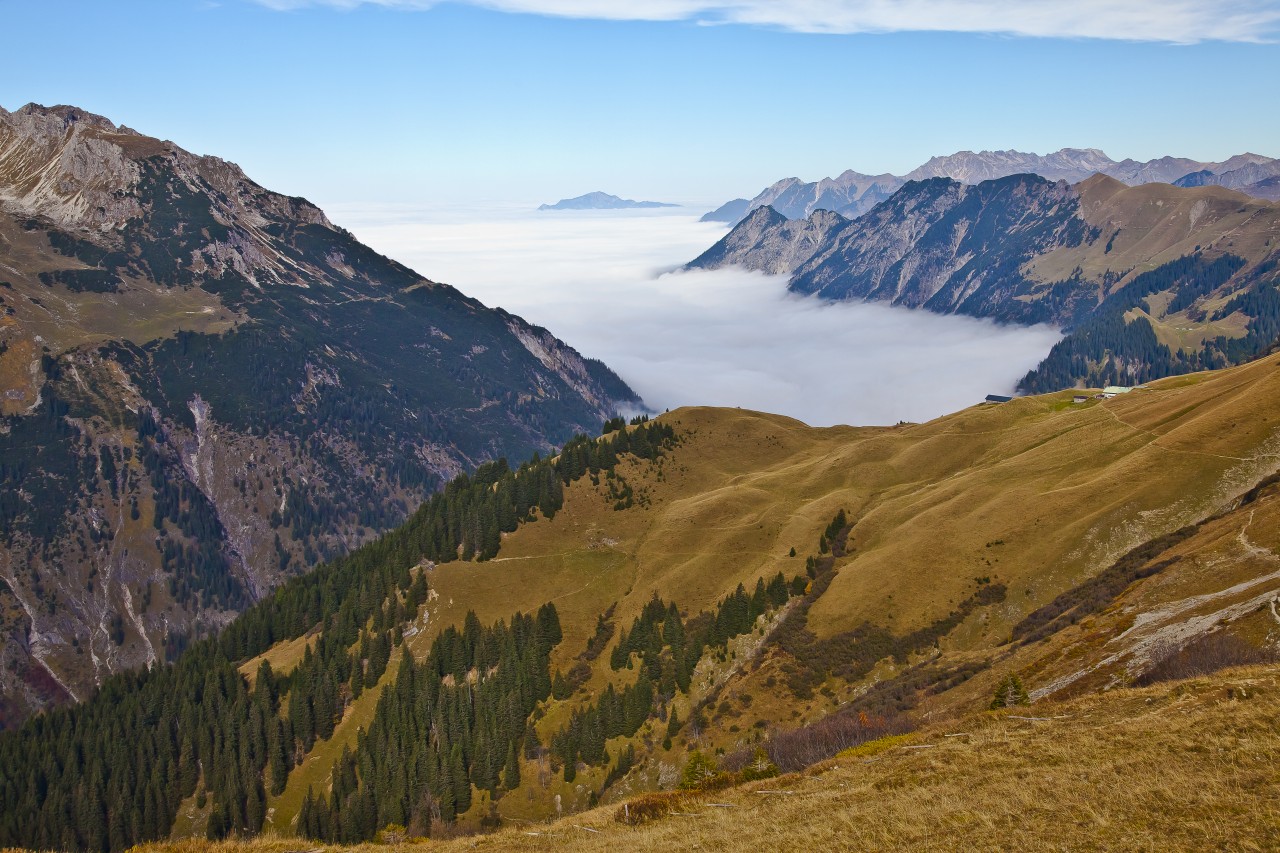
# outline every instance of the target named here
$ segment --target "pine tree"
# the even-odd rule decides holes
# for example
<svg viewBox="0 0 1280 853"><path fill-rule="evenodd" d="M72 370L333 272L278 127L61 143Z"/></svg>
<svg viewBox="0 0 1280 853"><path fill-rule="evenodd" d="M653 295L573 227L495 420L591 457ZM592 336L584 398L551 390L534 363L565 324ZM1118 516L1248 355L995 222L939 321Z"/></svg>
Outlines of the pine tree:
<svg viewBox="0 0 1280 853"><path fill-rule="evenodd" d="M690 755L682 774L679 787L683 789L699 789L718 774L713 760L696 749Z"/></svg>
<svg viewBox="0 0 1280 853"><path fill-rule="evenodd" d="M278 699L275 675L269 662L264 659L257 672L255 684L255 692L261 695L267 707L274 710Z"/></svg>
<svg viewBox="0 0 1280 853"><path fill-rule="evenodd" d="M455 743L450 754L450 772L453 782L453 795L457 814L465 813L471 807L471 781L463 762L463 756L461 743Z"/></svg>
<svg viewBox="0 0 1280 853"><path fill-rule="evenodd" d="M520 784L521 778L520 773L519 758L516 749L515 741L509 742L505 766L503 782L505 788L509 791L515 790Z"/></svg>
<svg viewBox="0 0 1280 853"><path fill-rule="evenodd" d="M352 658L350 671L348 681L348 687L351 698L353 702L360 697L364 688L364 679L363 662L360 654L358 651Z"/></svg>
<svg viewBox="0 0 1280 853"><path fill-rule="evenodd" d="M1015 674L1009 673L997 685L990 708L995 709L1030 704L1029 695L1019 677Z"/></svg>
<svg viewBox="0 0 1280 853"><path fill-rule="evenodd" d="M536 727L531 720L525 729L524 742L524 749L525 757L529 760L534 760L538 758L543 748L538 736Z"/></svg>
<svg viewBox="0 0 1280 853"><path fill-rule="evenodd" d="M273 796L277 796L283 793L287 782L289 767L284 723L277 718L271 729L271 737L268 743L268 749L270 761L270 791Z"/></svg>

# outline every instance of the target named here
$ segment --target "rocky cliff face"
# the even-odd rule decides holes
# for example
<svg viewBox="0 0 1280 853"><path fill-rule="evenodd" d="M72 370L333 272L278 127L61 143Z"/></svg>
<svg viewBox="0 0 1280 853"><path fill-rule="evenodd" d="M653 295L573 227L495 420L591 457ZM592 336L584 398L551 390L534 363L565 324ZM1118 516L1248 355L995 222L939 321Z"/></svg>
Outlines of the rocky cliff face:
<svg viewBox="0 0 1280 853"><path fill-rule="evenodd" d="M838 300L860 298L954 313L1010 318L1032 304L1008 300L1021 263L1040 253L1064 244L1079 244L1092 231L1077 215L1079 199L1068 185L1023 175L971 186L943 178L912 182L869 213L853 221L821 209L806 219L789 220L769 207L758 209L713 247L689 266L709 269L732 265L775 274L791 274L790 289Z"/></svg>
<svg viewBox="0 0 1280 853"><path fill-rule="evenodd" d="M487 459L543 453L578 431L593 431L620 405L637 406L636 395L601 363L582 357L548 332L421 276L363 246L306 200L271 193L224 160L198 156L78 109L32 105L0 115L0 726L56 701L83 698L112 673L170 657L192 637L215 630L283 580L396 524L444 479Z"/></svg>
<svg viewBox="0 0 1280 853"><path fill-rule="evenodd" d="M1042 313L1039 303L1024 300L1026 285L1020 265L1045 251L1065 245L1076 245L1095 236L1078 215L1078 197L1066 182L1052 182L1027 174L970 185L939 177L911 185L838 234L794 270L791 289L835 299L862 298L950 313L963 313L1026 322L1059 318Z"/></svg>

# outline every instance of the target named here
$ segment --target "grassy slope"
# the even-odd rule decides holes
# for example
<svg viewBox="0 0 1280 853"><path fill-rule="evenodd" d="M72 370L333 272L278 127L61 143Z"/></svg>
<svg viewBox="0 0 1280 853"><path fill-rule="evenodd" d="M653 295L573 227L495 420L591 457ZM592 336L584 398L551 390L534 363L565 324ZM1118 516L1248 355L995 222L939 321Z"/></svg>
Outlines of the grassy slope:
<svg viewBox="0 0 1280 853"><path fill-rule="evenodd" d="M689 815L672 816L637 830L612 821L616 806L587 813L548 827L549 839L513 831L479 841L495 849L538 849L567 841L579 849L823 849L1023 849L1035 847L1145 849L1270 846L1280 842L1280 781L1274 766L1280 755L1280 737L1272 724L1280 705L1280 685L1273 670L1255 670L1224 678L1089 697L1062 705L1046 704L1020 714L986 713L922 730L909 743L873 756L837 758L804 777L767 781L716 794L681 810ZM756 794L760 790L788 790L790 795ZM1035 721L1016 718L1030 714L1050 719Z"/></svg>
<svg viewBox="0 0 1280 853"><path fill-rule="evenodd" d="M1072 404L1069 392L974 408L919 426L813 429L786 418L737 410L683 409L669 415L686 440L663 464L623 465L619 472L649 504L620 512L586 479L569 489L566 508L554 518L527 525L505 539L500 557L489 563L451 563L433 569L426 627L408 642L422 656L436 632L473 608L487 622L555 600L566 632L552 664L567 670L592 631L597 614L616 601L618 627L626 627L654 591L694 612L755 577L799 573L823 526L840 507L855 521L851 554L839 562L841 573L810 613L810 627L823 637L871 621L901 632L939 618L976 589L974 577L988 575L1009 585L1004 603L979 610L939 645L948 660L994 657L996 665L972 681L927 702L925 716L982 706L994 680L1010 669L1027 672L1029 688L1043 692L1116 651L1102 646L1134 616L1100 615L1093 640L1082 641L1077 627L1044 644L1018 650L1000 646L1018 620L1142 542L1217 512L1280 464L1275 426L1280 424L1280 359L1272 358L1232 370L1172 379L1109 401ZM787 725L821 716L859 688L831 681L832 695L798 703L768 680L778 661L767 655L759 668L731 680L725 692L733 710L715 722L715 742L730 747L759 720ZM329 742L295 772L283 797L273 800L275 826L288 826L308 784L322 783L343 743L352 743L376 704L369 690ZM1255 564L1235 560L1230 571L1192 573L1193 561L1136 588L1151 591L1131 605L1152 610L1211 586L1262 577L1268 557ZM1126 653L1079 681L1080 689L1125 679ZM503 813L536 814L551 799L549 787L529 806L505 799ZM545 738L568 714L569 703L553 705L541 728ZM617 677L599 664L584 696ZM872 677L890 677L896 668L887 662ZM1274 513L1268 502L1254 512Z"/></svg>
<svg viewBox="0 0 1280 853"><path fill-rule="evenodd" d="M1157 183L1128 187L1106 176L1097 175L1079 184L1082 218L1102 233L1100 241L1076 247L1056 250L1036 259L1027 270L1037 280L1047 282L1067 279L1078 266L1087 279L1100 280L1105 272L1118 273L1121 284L1162 264L1201 249L1213 254L1230 252L1255 262L1267 256L1280 236L1280 220L1275 215L1276 203L1251 198L1217 186L1187 189Z"/></svg>
<svg viewBox="0 0 1280 853"><path fill-rule="evenodd" d="M1247 668L1191 681L1086 696L1064 703L1039 703L1032 711L983 712L928 727L880 751L864 748L796 775L753 783L682 802L673 814L633 829L615 821L616 804L544 824L511 826L495 834L428 846L432 849L725 850L913 849L918 850L1029 849L1090 850L1262 850L1280 845L1280 736L1273 723L1280 710L1280 668ZM283 853L297 842L267 838L244 845L195 842L141 847L142 853Z"/></svg>
<svg viewBox="0 0 1280 853"><path fill-rule="evenodd" d="M1178 561L1157 575L1130 586L1114 605L1045 641L1020 649L1004 662L1002 669L1021 670L1037 687L1037 695L1065 696L1106 689L1127 683L1130 677L1188 640L1216 630L1237 634L1256 646L1275 646L1280 640L1280 619L1273 610L1280 584L1280 486L1272 486L1254 502L1201 525L1196 534L1149 561L1149 565L1172 558ZM971 702L981 700L969 690Z"/></svg>

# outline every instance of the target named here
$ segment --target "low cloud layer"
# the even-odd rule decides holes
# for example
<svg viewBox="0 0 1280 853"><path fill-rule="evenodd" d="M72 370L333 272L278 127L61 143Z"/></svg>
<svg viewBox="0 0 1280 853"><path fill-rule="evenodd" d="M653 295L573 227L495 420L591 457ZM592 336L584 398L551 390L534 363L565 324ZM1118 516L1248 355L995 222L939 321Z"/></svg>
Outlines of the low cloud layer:
<svg viewBox="0 0 1280 853"><path fill-rule="evenodd" d="M1016 381L1043 358L1060 334L1050 327L1004 327L985 321L863 303L832 304L786 292L786 279L737 270L706 272L661 272L697 255L722 235L724 229L682 213L549 213L337 208L332 217L375 248L490 305L499 305L547 328L586 355L603 359L657 410L692 404L742 407L785 414L814 425L895 423L900 420L923 421L976 403L989 393L1010 393Z"/></svg>
<svg viewBox="0 0 1280 853"><path fill-rule="evenodd" d="M1179 43L1192 43L1209 40L1253 42L1272 40L1280 23L1280 7L1272 0L1058 0L894 0L648 0L642 3L620 3L615 0L464 0L472 5L507 12L606 20L689 20L709 24L743 24L775 27L800 32L853 34L910 31L993 33L1021 36L1114 39ZM425 10L440 4L440 0L258 0L262 5L281 10L315 6L349 9L367 5L409 10Z"/></svg>

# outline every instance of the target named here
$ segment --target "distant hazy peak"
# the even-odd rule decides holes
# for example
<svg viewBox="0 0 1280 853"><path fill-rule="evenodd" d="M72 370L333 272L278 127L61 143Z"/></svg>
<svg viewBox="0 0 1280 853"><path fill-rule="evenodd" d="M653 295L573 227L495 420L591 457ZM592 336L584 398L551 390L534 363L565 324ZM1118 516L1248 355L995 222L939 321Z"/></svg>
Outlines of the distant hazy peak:
<svg viewBox="0 0 1280 853"><path fill-rule="evenodd" d="M736 198L705 214L700 218L700 222L720 222L735 223L741 220L750 210L750 200L743 198Z"/></svg>
<svg viewBox="0 0 1280 853"><path fill-rule="evenodd" d="M1081 149L1065 148L1044 156L1011 150L974 152L963 151L944 157L935 157L903 177L909 180L930 177L945 177L971 184L1022 172L1034 173L1053 179L1079 180L1094 172L1103 171L1115 162L1099 149Z"/></svg>
<svg viewBox="0 0 1280 853"><path fill-rule="evenodd" d="M600 191L595 191L577 197L562 199L554 204L541 204L537 210L572 210L649 208L676 207L680 205L651 201L639 201L627 199Z"/></svg>

